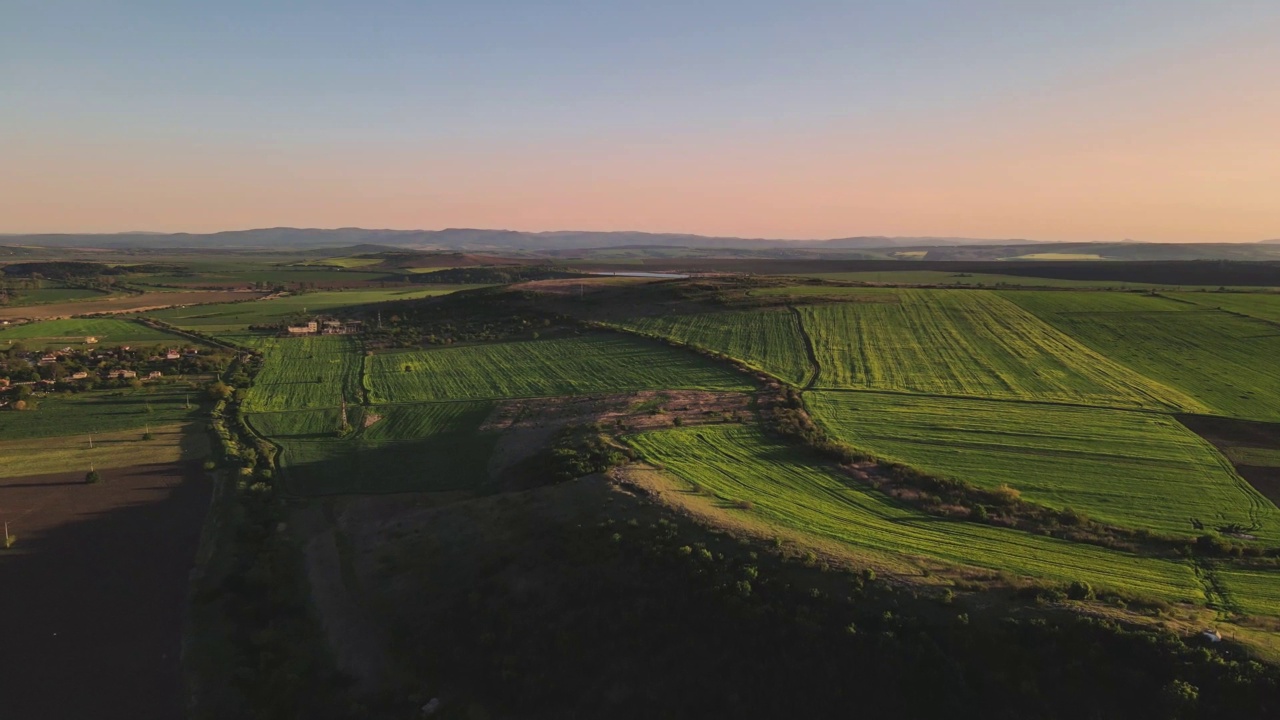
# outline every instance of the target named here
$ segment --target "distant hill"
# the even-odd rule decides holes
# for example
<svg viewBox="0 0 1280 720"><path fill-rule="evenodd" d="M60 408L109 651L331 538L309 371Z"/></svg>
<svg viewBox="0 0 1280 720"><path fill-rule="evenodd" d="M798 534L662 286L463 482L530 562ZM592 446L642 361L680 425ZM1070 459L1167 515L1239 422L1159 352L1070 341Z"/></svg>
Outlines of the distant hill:
<svg viewBox="0 0 1280 720"><path fill-rule="evenodd" d="M1067 243L1014 239L978 239L958 237L899 237L867 236L807 240L725 237L667 233L570 231L536 232L463 228L436 230L402 230L353 228L315 229L283 227L198 234L179 233L49 234L0 236L0 256L26 254L28 248L99 248L143 253L165 248L244 249L300 253L321 258L339 250L345 255L360 255L415 250L483 256L487 259L475 264L492 264L500 257L618 260L628 258L677 258L836 259L957 260L975 261L994 260L1280 260L1280 239L1249 243L1206 243L1172 244L1127 242L1103 243Z"/></svg>

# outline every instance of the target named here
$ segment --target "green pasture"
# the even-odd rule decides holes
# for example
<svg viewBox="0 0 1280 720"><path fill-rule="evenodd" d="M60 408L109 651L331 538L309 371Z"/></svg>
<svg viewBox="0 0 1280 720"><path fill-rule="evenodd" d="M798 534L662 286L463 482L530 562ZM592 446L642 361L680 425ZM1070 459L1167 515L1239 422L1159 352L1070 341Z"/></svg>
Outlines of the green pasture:
<svg viewBox="0 0 1280 720"><path fill-rule="evenodd" d="M807 393L805 399L817 420L836 438L882 459L899 462L933 475L956 478L987 489L1006 484L1021 491L1023 499L1057 509L1070 507L1106 524L1195 537L1208 529L1237 524L1266 541L1280 541L1280 511L1238 476L1230 464L1212 446L1168 415L1096 408L850 392Z"/></svg>
<svg viewBox="0 0 1280 720"><path fill-rule="evenodd" d="M164 343L191 344L189 339L151 328L132 320L100 317L96 318L78 318L40 321L0 329L0 346L6 346L14 342L19 342L31 349L71 347L82 348L90 347L85 341L87 337L95 337L98 342L91 347L108 347L123 345L140 345Z"/></svg>
<svg viewBox="0 0 1280 720"><path fill-rule="evenodd" d="M1194 400L1137 374L994 293L977 290L909 290L897 290L898 303L874 302L844 303L799 307L805 328L812 340L820 370L816 387L882 390L911 393L1040 400L1106 406L1202 410Z"/></svg>
<svg viewBox="0 0 1280 720"><path fill-rule="evenodd" d="M303 495L463 490L477 488L487 480L487 463L497 436L478 430L493 407L487 402L450 402L349 409L350 434L339 436L341 424L338 409L258 414L248 416L251 427L281 447L280 466L291 491Z"/></svg>
<svg viewBox="0 0 1280 720"><path fill-rule="evenodd" d="M892 501L880 492L854 483L803 451L768 438L754 427L725 425L666 430L633 436L628 441L651 462L659 463L676 476L714 494L729 507L742 500L752 503L751 510L737 510L769 523L798 530L872 552L927 557L953 564L1011 571L1016 574L1062 582L1084 580L1097 587L1114 588L1176 601L1202 602L1205 596L1190 564L1170 560L1149 558L987 525L930 516Z"/></svg>
<svg viewBox="0 0 1280 720"><path fill-rule="evenodd" d="M1280 293L1206 293L1175 293L1168 296L1207 308L1216 309L1248 316L1273 323L1280 323Z"/></svg>
<svg viewBox="0 0 1280 720"><path fill-rule="evenodd" d="M154 427L192 421L200 416L201 393L180 385L148 382L142 389L100 390L69 394L56 394L31 398L37 409L20 411L0 411L0 440L16 440L102 433L143 428L149 424Z"/></svg>
<svg viewBox="0 0 1280 720"><path fill-rule="evenodd" d="M650 389L748 390L751 384L742 375L695 354L622 334L606 333L567 338L491 344L418 351L380 353L366 359L365 384L374 403L566 395L620 392Z"/></svg>
<svg viewBox="0 0 1280 720"><path fill-rule="evenodd" d="M1280 329L1271 323L1157 296L1111 293L1009 292L1003 296L1102 355L1163 386L1195 399L1202 412L1254 420L1280 420L1280 361Z"/></svg>
<svg viewBox="0 0 1280 720"><path fill-rule="evenodd" d="M983 287L1006 286L1080 288L1149 288L1154 286L1150 283L1104 280L1081 280L1045 278L1012 274L980 273L961 273L945 271L911 270L893 270L829 273L809 273L804 276L839 282L855 282L922 285L952 285L962 287ZM797 286L761 292L776 292L783 290L793 294L824 294L841 288L818 286Z"/></svg>
<svg viewBox="0 0 1280 720"><path fill-rule="evenodd" d="M1280 569L1272 568L1251 568L1224 566L1216 570L1217 579L1226 592L1228 603L1246 614L1259 615L1280 615Z"/></svg>
<svg viewBox="0 0 1280 720"><path fill-rule="evenodd" d="M73 287L52 287L46 288L19 289L15 288L10 290L13 294L7 307L18 307L54 303L72 302L80 300L93 299L102 299L108 297L108 293L90 289Z"/></svg>
<svg viewBox="0 0 1280 720"><path fill-rule="evenodd" d="M795 313L786 309L748 312L729 312L689 315L645 317L621 322L620 326L632 331L659 336L700 348L720 352L796 385L805 385L812 372L800 326Z"/></svg>

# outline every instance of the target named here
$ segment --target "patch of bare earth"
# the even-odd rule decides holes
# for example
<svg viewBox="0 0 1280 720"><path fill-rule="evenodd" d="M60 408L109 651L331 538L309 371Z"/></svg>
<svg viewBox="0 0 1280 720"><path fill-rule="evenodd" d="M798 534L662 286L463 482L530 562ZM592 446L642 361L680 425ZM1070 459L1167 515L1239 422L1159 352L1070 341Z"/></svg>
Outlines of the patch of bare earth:
<svg viewBox="0 0 1280 720"><path fill-rule="evenodd" d="M1258 491L1274 503L1280 506L1280 467L1253 465L1237 462L1232 449L1256 448L1270 450L1280 450L1280 423L1271 423L1206 416L1187 415L1177 417L1182 424L1215 446L1232 462L1238 473Z"/></svg>
<svg viewBox="0 0 1280 720"><path fill-rule="evenodd" d="M11 550L0 550L0 684L3 688L0 715L6 718L173 718L184 715L179 659L188 582L213 486L196 460L100 469L101 482L86 485L84 471L0 479L0 518L18 540Z"/></svg>
<svg viewBox="0 0 1280 720"><path fill-rule="evenodd" d="M494 477L547 446L558 432L569 426L598 423L620 431L642 430L685 425L716 423L746 418L750 412L750 395L743 393L676 390L667 390L608 395L560 397L514 400L500 403L482 425L481 430L499 432L499 437L489 464L489 475Z"/></svg>

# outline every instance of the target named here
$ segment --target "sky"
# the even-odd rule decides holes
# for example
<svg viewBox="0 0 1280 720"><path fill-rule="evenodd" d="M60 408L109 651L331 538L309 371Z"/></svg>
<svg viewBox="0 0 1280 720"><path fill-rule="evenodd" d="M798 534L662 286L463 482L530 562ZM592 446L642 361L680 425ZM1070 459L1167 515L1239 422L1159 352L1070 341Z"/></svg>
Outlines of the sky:
<svg viewBox="0 0 1280 720"><path fill-rule="evenodd" d="M803 239L870 235L1014 238L1072 241L1240 242L1280 237L1280 6L1276 0L887 0L880 2L797 0L592 0L244 1L0 0L0 232L209 231L279 226L318 227L628 230Z"/></svg>

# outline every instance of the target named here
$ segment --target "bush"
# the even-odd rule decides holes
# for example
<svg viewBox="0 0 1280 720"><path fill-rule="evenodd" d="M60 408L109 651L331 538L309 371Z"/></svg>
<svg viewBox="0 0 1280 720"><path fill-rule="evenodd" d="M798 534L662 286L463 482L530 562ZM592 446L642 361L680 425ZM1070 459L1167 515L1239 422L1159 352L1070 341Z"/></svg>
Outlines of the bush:
<svg viewBox="0 0 1280 720"><path fill-rule="evenodd" d="M1087 600L1094 599L1095 594L1093 589L1088 582L1080 581L1075 581L1070 584L1067 590L1067 597L1074 600Z"/></svg>
<svg viewBox="0 0 1280 720"><path fill-rule="evenodd" d="M95 470L91 470L86 474L85 479L85 484L95 484L99 483L101 479L99 473Z"/></svg>

